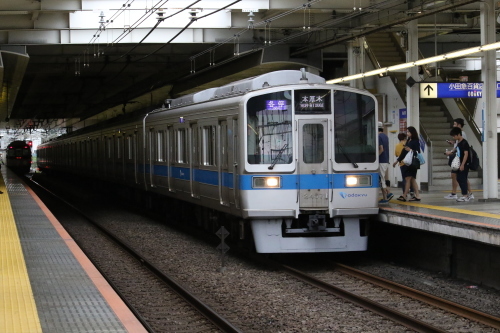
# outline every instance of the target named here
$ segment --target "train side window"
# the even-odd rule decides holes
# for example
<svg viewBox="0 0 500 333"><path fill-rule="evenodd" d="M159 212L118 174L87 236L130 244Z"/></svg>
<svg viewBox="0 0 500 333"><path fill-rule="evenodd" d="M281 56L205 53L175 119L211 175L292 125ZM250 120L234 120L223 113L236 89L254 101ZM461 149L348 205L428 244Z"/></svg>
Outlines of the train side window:
<svg viewBox="0 0 500 333"><path fill-rule="evenodd" d="M126 138L127 150L127 159L130 160L131 160L133 155L132 154L132 136L130 135Z"/></svg>
<svg viewBox="0 0 500 333"><path fill-rule="evenodd" d="M108 137L106 141L106 155L108 159L111 159L112 157L112 142L111 137Z"/></svg>
<svg viewBox="0 0 500 333"><path fill-rule="evenodd" d="M122 145L122 137L118 137L116 138L116 142L117 158L120 159L121 159L122 155L121 157Z"/></svg>
<svg viewBox="0 0 500 333"><path fill-rule="evenodd" d="M89 167L91 166L93 161L92 146L92 142L89 138L89 140L87 140L87 146L86 159Z"/></svg>
<svg viewBox="0 0 500 333"><path fill-rule="evenodd" d="M158 131L157 134L157 150L156 148L157 155L157 159L155 159L159 162L163 162L165 160L164 153L164 131Z"/></svg>
<svg viewBox="0 0 500 333"><path fill-rule="evenodd" d="M187 133L186 129L182 128L177 130L177 159L178 163L187 163L188 161L187 157L188 153L187 148Z"/></svg>
<svg viewBox="0 0 500 333"><path fill-rule="evenodd" d="M209 166L216 166L215 160L216 130L216 126L204 126L202 132L203 148L202 152L203 164Z"/></svg>

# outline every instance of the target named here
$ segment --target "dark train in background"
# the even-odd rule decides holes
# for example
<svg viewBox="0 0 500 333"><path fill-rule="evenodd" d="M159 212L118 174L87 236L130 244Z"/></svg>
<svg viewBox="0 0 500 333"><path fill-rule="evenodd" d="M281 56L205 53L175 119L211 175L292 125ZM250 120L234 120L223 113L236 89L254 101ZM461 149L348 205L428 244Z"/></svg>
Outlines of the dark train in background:
<svg viewBox="0 0 500 333"><path fill-rule="evenodd" d="M362 251L367 249L369 216L378 213L378 204L377 101L369 92L348 87L326 84L322 77L303 71L288 70L269 73L166 101L166 106L138 118L82 129L41 144L37 149L38 165L41 171L73 173L108 182L123 184L141 194L153 196L165 206L174 197L176 214L190 214L190 221L214 233L223 224L234 238L252 240L258 253L329 252Z"/></svg>
<svg viewBox="0 0 500 333"><path fill-rule="evenodd" d="M14 141L7 145L5 153L6 166L12 170L18 173L29 173L31 168L32 160L32 153L31 146L29 142L23 141Z"/></svg>

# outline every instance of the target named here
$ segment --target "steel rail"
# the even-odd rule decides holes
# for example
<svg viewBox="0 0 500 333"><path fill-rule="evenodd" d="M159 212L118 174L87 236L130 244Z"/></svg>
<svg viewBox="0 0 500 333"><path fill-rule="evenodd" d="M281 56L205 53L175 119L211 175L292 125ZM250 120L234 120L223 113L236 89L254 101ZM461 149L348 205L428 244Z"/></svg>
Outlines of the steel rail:
<svg viewBox="0 0 500 333"><path fill-rule="evenodd" d="M170 287L174 291L181 297L194 307L194 308L222 331L228 333L242 333L242 331L233 325L209 306L203 302L196 296L190 292L174 279L162 271L136 251L124 241L106 228L96 222L77 207L41 185L35 181L31 179L32 182L42 189L70 207L77 212L90 223L97 228L131 255L139 261L147 268Z"/></svg>
<svg viewBox="0 0 500 333"><path fill-rule="evenodd" d="M445 333L446 331L409 316L364 297L357 295L317 279L298 270L286 265L280 265L285 272L308 284L312 285L324 291L342 298L360 306L374 313L378 314L402 325L418 332L432 333Z"/></svg>
<svg viewBox="0 0 500 333"><path fill-rule="evenodd" d="M341 272L355 277L384 288L389 289L400 294L423 302L460 316L486 325L500 330L500 318L464 306L423 292L394 282L339 263L333 263L335 269Z"/></svg>

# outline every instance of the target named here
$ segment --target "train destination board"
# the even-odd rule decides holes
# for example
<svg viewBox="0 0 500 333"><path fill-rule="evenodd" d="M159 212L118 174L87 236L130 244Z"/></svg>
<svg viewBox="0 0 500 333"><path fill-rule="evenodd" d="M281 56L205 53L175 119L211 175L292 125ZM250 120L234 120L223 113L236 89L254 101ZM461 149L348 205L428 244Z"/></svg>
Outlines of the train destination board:
<svg viewBox="0 0 500 333"><path fill-rule="evenodd" d="M420 98L481 98L482 96L483 82L457 82L435 83L430 83L420 82ZM497 98L500 97L500 83L497 81L496 94Z"/></svg>

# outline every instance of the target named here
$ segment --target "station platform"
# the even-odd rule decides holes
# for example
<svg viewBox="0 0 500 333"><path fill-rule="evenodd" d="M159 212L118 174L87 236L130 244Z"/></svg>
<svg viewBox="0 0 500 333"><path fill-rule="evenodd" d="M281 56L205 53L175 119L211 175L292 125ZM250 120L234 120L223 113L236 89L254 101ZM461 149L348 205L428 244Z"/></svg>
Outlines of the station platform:
<svg viewBox="0 0 500 333"><path fill-rule="evenodd" d="M387 204L381 204L379 208L378 221L397 225L451 236L480 242L493 245L500 246L500 201L483 201L483 190L473 190L474 199L467 202L458 202L452 199L443 198L452 191L434 190L420 193L421 202L398 201L396 198L402 194L401 188L389 188L394 195L393 199Z"/></svg>
<svg viewBox="0 0 500 333"><path fill-rule="evenodd" d="M132 313L46 207L34 193L24 185L23 181L4 166L1 170L0 186L0 332L11 333L36 333L105 332L109 333L128 332L147 332Z"/></svg>

